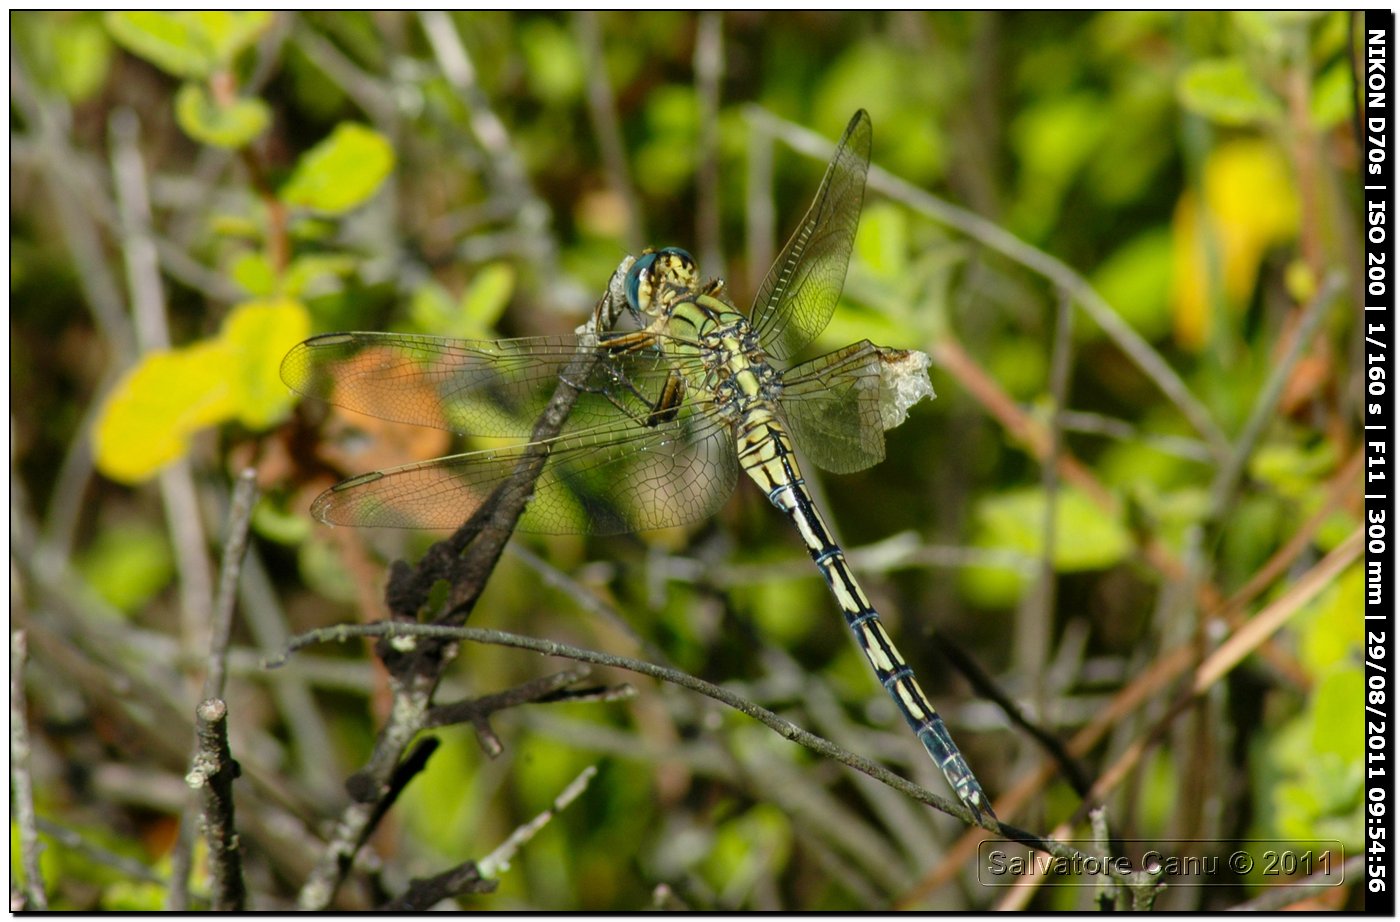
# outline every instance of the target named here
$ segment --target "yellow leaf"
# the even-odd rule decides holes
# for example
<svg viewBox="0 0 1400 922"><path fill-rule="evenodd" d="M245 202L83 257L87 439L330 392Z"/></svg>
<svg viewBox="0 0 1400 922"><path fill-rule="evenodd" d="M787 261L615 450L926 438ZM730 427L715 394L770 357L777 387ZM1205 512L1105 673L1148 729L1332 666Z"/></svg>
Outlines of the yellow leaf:
<svg viewBox="0 0 1400 922"><path fill-rule="evenodd" d="M218 337L177 349L149 353L121 379L106 400L94 431L96 465L105 475L128 484L144 481L187 452L189 436L198 429L236 419L250 428L265 428L283 415L293 400L277 374L281 359L290 348L309 334L310 322L305 306L291 298L246 302L231 310Z"/></svg>
<svg viewBox="0 0 1400 922"><path fill-rule="evenodd" d="M182 349L149 353L118 382L104 404L94 432L96 466L106 475L121 482L136 483L148 479L173 460L185 455L189 434L197 429L228 418L232 413L228 370L231 358L222 344L207 341Z"/></svg>
<svg viewBox="0 0 1400 922"><path fill-rule="evenodd" d="M296 344L307 337L310 331L309 313L301 302L287 298L245 302L235 307L224 322L219 340L230 356L229 381L233 411L239 421L253 429L264 428L277 421L293 403L294 397L282 382L278 372L282 358Z"/></svg>
<svg viewBox="0 0 1400 922"><path fill-rule="evenodd" d="M1217 304L1239 313L1249 302L1267 248L1297 236L1300 209L1287 162L1272 143L1256 138L1228 142L1213 150L1204 167L1200 193L1191 189L1182 195L1173 218L1173 282L1172 299L1176 340L1185 348L1199 350L1209 340Z"/></svg>

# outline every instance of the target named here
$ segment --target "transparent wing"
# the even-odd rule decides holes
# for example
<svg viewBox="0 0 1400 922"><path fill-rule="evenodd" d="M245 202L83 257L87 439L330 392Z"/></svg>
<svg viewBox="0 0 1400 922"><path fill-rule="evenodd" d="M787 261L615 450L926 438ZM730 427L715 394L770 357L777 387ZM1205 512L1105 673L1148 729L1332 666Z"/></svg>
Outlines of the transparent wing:
<svg viewBox="0 0 1400 922"><path fill-rule="evenodd" d="M829 323L842 289L862 205L871 144L871 122L863 109L854 114L830 163L812 205L760 287L749 317L767 354L779 359L788 359L816 337Z"/></svg>
<svg viewBox="0 0 1400 922"><path fill-rule="evenodd" d="M529 532L613 534L672 526L708 517L733 493L737 464L730 426L695 404L688 404L670 421L652 428L627 419L567 433L550 440L498 450L471 452L403 466L347 480L320 495L311 508L319 520L336 525L430 528L457 528L524 464L543 456L544 465L518 528Z"/></svg>
<svg viewBox="0 0 1400 922"><path fill-rule="evenodd" d="M572 362L578 357L578 340L574 336L536 337L490 341L460 340L401 334L356 332L319 335L294 347L283 360L280 374L287 385L301 394L363 414L406 423L483 436L527 436ZM655 349L602 358L584 381L570 381L582 390L567 423L567 430L594 427L626 416L643 420L671 369L685 364L674 356L666 359Z"/></svg>
<svg viewBox="0 0 1400 922"><path fill-rule="evenodd" d="M881 414L881 348L865 340L795 366L784 374L779 406L799 451L820 468L836 473L848 473L864 469L882 461L885 455L884 427Z"/></svg>

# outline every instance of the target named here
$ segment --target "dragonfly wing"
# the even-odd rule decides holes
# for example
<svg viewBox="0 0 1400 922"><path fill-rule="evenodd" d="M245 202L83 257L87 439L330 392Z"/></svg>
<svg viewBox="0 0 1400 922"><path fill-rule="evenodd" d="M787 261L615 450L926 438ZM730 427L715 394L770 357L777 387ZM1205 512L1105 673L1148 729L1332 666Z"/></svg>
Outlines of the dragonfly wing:
<svg viewBox="0 0 1400 922"><path fill-rule="evenodd" d="M871 144L871 122L863 109L853 116L830 163L812 205L762 283L751 312L751 321L767 354L779 359L788 359L813 340L829 323L842 289L862 205Z"/></svg>
<svg viewBox="0 0 1400 922"><path fill-rule="evenodd" d="M493 341L461 340L402 334L355 332L316 336L294 347L283 360L280 374L289 387L301 394L360 413L394 421L483 436L528 436L536 420L579 355L578 339L572 336L519 338ZM658 394L671 366L662 363L656 351L642 350L636 353L602 356L584 380L569 380L581 390L570 416L568 429L591 428L627 415L644 419L648 395Z"/></svg>
<svg viewBox="0 0 1400 922"><path fill-rule="evenodd" d="M573 431L550 440L499 450L477 451L399 467L347 480L321 495L312 506L313 515L328 524L426 528L457 528L522 467L543 458L543 466L518 529L531 532L612 534L674 526L712 515L734 489L737 466L729 425L689 405L671 421L651 427L626 419L602 426Z"/></svg>
<svg viewBox="0 0 1400 922"><path fill-rule="evenodd" d="M885 455L884 428L881 415L881 349L866 340L816 358L789 369L784 375L779 404L798 449L818 467L836 473L848 473L864 469L882 461Z"/></svg>

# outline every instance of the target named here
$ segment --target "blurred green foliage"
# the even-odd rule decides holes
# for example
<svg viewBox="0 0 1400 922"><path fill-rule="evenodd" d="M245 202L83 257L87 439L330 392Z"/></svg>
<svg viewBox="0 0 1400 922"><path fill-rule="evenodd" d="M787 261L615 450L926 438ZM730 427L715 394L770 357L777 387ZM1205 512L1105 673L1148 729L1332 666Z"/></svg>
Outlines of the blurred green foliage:
<svg viewBox="0 0 1400 922"><path fill-rule="evenodd" d="M886 184L869 191L843 300L819 347L869 340L934 353L937 402L891 433L887 462L868 472L817 480L829 518L852 549L874 545L863 579L939 706L967 693L936 656L940 635L957 640L1020 702L1050 692L1033 710L1066 738L1176 643L1230 630L1200 598L1238 593L1321 511L1327 517L1242 607L1250 616L1356 531L1357 509L1332 490L1358 443L1350 287L1290 372L1236 486L1215 488L1224 455L1105 328L1076 312L1061 449L1108 498L1063 482L1056 493L1050 649L1027 676L1021 617L1034 613L1048 499L1030 437L1053 419L1052 349L1060 290L1020 252L990 246L973 217L1079 272L1233 444L1328 272L1354 265L1358 244L1348 16L1343 13L721 13L717 113L706 108L697 13L467 12L439 19L390 12L209 12L12 12L11 381L18 534L29 537L23 617L41 628L87 593L126 615L129 650L57 625L82 655L184 694L199 667L150 640L178 630L185 551L217 558L221 486L238 466L256 464L265 495L254 518L255 552L290 630L373 618L386 561L423 552L424 536L332 533L305 518L309 498L337 477L443 453L447 447L369 421L297 411L275 372L286 348L314 331L385 328L475 338L567 332L582 322L632 240L696 247L708 234L721 241L729 287L741 307L818 184L822 158L793 153L784 130L803 127L833 140L856 107L872 114L876 167L968 213L952 216ZM457 726L396 806L380 848L393 885L490 852L590 764L602 764L588 791L523 848L495 894L462 899L475 908L640 909L669 898L692 908L859 909L892 905L939 865L954 827L930 825L926 809L893 803L749 721L653 683L606 671L588 681L636 684L631 702L526 705L491 719L507 751L491 759ZM639 645L941 790L869 676L797 542L762 499L745 487L715 521L637 538L517 538L577 584L561 588L508 554L472 622L634 654ZM1360 844L1360 568L1350 566L1191 714L1210 732L1151 753L1109 803L1112 821L1136 835L1327 835ZM48 757L37 766L42 812L155 867L167 860L171 804L124 801L83 781L89 762L179 778L185 769L120 720L122 695L73 682L36 646L30 708ZM383 701L365 651L320 651L308 688L334 752L304 756L284 687L255 672L235 678L236 754L279 777L309 831L343 804L314 759L334 761L338 782L366 758ZM160 905L161 893L50 845L43 856L56 907L141 909ZM955 702L948 721L989 791L1010 790L1033 751L1023 736ZM455 694L486 694L543 674L539 658L469 646L451 675ZM180 547L154 477L180 460L194 473L208 545ZM114 168L114 113L136 113L148 199L143 214ZM251 831L246 838L258 891L284 902L301 882ZM1080 805L1058 781L1012 822L1047 831ZM136 308L147 261L158 268L169 349ZM1092 776L1150 724L1151 707L1083 759ZM1186 897L1171 908L1221 908L1252 893L1255 881ZM948 886L913 905L986 908L995 896ZM580 609L580 590L617 609L626 628ZM1220 792L1214 811L1194 809L1201 775ZM248 786L240 811L268 808L264 789ZM919 553L903 559L884 541L908 535ZM1087 905L1060 891L1043 906ZM240 628L240 647L268 642Z"/></svg>

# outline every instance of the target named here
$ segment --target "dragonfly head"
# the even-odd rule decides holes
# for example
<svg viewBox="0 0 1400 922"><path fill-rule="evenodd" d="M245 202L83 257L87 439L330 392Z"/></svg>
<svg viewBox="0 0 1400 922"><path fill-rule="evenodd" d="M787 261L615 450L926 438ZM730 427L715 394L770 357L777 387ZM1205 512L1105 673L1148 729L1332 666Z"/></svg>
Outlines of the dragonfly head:
<svg viewBox="0 0 1400 922"><path fill-rule="evenodd" d="M629 269L626 281L626 293L629 310L640 320L643 316L656 317L669 308L681 295L694 289L698 284L698 274L695 259L681 248L668 247L658 251L645 253Z"/></svg>

